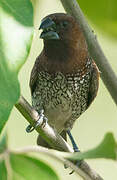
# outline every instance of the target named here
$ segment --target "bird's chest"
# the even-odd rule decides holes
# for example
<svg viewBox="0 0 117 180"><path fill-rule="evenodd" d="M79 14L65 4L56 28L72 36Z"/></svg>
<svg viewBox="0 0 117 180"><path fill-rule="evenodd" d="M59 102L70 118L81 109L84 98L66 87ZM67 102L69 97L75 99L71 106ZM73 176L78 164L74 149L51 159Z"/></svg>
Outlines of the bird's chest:
<svg viewBox="0 0 117 180"><path fill-rule="evenodd" d="M87 104L90 77L89 73L85 74L84 76L80 77L78 73L74 75L72 74L63 75L61 72L59 72L53 75L51 75L46 72L40 72L38 75L37 85L35 90L33 94L32 101L33 105L37 111L38 111L43 108L45 110L45 114L49 120L49 121L51 125L55 125L57 129L61 129L59 126L63 127L66 122L74 121L77 118L86 110ZM71 127L73 123L74 122L71 122Z"/></svg>

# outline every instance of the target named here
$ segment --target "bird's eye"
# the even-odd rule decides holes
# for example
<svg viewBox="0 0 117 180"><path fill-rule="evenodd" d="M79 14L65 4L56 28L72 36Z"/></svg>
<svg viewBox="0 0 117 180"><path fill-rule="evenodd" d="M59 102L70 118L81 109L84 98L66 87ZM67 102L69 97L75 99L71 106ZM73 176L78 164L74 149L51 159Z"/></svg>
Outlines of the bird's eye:
<svg viewBox="0 0 117 180"><path fill-rule="evenodd" d="M68 22L66 21L65 22L64 20L63 25L65 28L68 24Z"/></svg>
<svg viewBox="0 0 117 180"><path fill-rule="evenodd" d="M68 22L66 21L62 21L64 22L61 22L60 26L63 28L66 28L68 24Z"/></svg>

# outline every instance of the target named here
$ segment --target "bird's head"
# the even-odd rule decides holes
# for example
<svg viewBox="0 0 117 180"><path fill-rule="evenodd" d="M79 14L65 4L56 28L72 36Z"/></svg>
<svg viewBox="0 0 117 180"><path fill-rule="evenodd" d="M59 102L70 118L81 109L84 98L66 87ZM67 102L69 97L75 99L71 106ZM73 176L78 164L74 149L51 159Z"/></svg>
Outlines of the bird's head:
<svg viewBox="0 0 117 180"><path fill-rule="evenodd" d="M80 27L79 26L75 19L71 16L63 13L54 13L56 14L52 14L47 16L43 19L39 28L40 29L42 29L42 34L41 32L40 38L41 38L48 41L51 40L65 40L63 41L67 40L78 41L78 39L81 33Z"/></svg>

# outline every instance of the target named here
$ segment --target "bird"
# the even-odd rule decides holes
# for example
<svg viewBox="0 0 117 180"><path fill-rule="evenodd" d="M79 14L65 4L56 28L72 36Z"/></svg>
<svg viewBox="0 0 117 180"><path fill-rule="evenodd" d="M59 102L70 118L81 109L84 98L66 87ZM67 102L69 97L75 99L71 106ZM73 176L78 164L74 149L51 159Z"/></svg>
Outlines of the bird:
<svg viewBox="0 0 117 180"><path fill-rule="evenodd" d="M39 56L37 57L31 72L30 81L29 85L30 85L32 100L32 105L40 114L44 109L44 114L48 120L48 124L53 128L67 141L67 133L72 141L73 147L75 152L80 151L79 150L72 136L71 131L75 122L81 115L81 114L87 110L95 98L97 94L99 85L99 71L97 66L88 51L88 48L85 37L79 23L71 15L64 13L55 13L46 16L42 20L40 25L39 30L41 30L40 38L43 39L44 45L43 49ZM42 146L51 148L49 144L39 135L37 140L37 144Z"/></svg>

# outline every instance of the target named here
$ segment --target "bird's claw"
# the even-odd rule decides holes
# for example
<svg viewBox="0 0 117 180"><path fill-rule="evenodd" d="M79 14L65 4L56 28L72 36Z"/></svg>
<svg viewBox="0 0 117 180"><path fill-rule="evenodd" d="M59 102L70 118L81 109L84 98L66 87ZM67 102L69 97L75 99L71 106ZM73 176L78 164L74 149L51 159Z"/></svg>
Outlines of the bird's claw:
<svg viewBox="0 0 117 180"><path fill-rule="evenodd" d="M78 168L81 164L81 161L83 160L77 160L76 163L74 163ZM71 175L74 173L74 170L73 170L68 174Z"/></svg>
<svg viewBox="0 0 117 180"><path fill-rule="evenodd" d="M81 161L83 160L76 160L78 161L73 162L75 161L71 161L72 163L78 167L81 165ZM68 165L66 164L64 164L64 168L67 169L68 167ZM73 170L68 174L71 175L74 173L74 170Z"/></svg>
<svg viewBox="0 0 117 180"><path fill-rule="evenodd" d="M46 125L48 121L48 120L44 115L43 120L42 127L44 128Z"/></svg>
<svg viewBox="0 0 117 180"><path fill-rule="evenodd" d="M79 167L81 163L82 160L78 160L75 162L71 161L78 167ZM80 152L80 151L76 145L73 147L74 151L75 152ZM70 172L69 175L73 174L74 172L74 170Z"/></svg>
<svg viewBox="0 0 117 180"><path fill-rule="evenodd" d="M26 132L28 133L32 132L35 128L36 127L33 127L30 123L26 128Z"/></svg>
<svg viewBox="0 0 117 180"><path fill-rule="evenodd" d="M30 123L27 127L26 130L26 132L30 133L31 132L39 126L42 126L44 128L46 125L48 121L49 120L45 117L44 112L44 110L42 109L39 114L39 118L36 122L34 126L33 127Z"/></svg>

